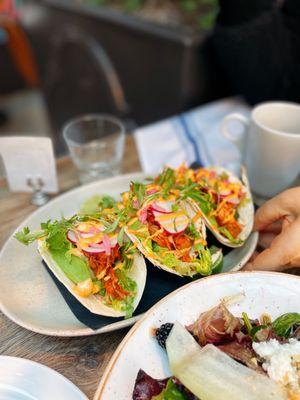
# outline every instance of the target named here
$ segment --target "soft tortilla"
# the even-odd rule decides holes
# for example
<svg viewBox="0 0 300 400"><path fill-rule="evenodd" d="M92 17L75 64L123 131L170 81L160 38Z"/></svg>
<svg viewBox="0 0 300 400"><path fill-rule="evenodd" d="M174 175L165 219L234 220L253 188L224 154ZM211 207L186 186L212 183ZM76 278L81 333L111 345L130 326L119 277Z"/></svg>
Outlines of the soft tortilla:
<svg viewBox="0 0 300 400"><path fill-rule="evenodd" d="M126 316L124 311L118 311L104 304L100 295L97 294L86 297L81 297L73 291L74 284L64 273L51 256L51 254L47 248L44 240L39 240L38 246L38 250L40 254L50 270L51 270L56 277L78 301L92 313L105 316L116 317ZM128 272L128 276L134 280L137 284L137 294L134 303L134 310L138 305L143 293L146 281L146 277L147 273L145 261L142 255L135 254L132 269Z"/></svg>
<svg viewBox="0 0 300 400"><path fill-rule="evenodd" d="M245 188L247 197L250 201L243 206L239 208L239 218L238 220L244 227L237 239L242 241L239 243L233 243L226 237L220 233L212 226L210 222L206 216L201 210L197 203L193 200L194 203L198 210L202 213L205 223L208 228L217 239L226 246L234 248L241 247L249 236L251 232L253 227L254 215L254 207L251 193L245 167L241 167L241 181L229 171L222 167L211 167L206 169L214 171L219 175L223 173L226 173L231 181L241 184Z"/></svg>
<svg viewBox="0 0 300 400"><path fill-rule="evenodd" d="M157 259L152 257L139 239L139 238L128 230L128 227L125 228L126 235L130 238L133 243L135 243L140 252L155 266L160 268L170 273L175 274L179 276L186 276L188 275L183 275L179 272L172 268L165 266L161 261ZM188 200L181 204L191 218L192 218L199 212L198 207L194 203ZM202 235L205 240L206 238L206 229L205 224L203 218L199 218L195 224L196 228ZM193 275L197 275L196 271Z"/></svg>

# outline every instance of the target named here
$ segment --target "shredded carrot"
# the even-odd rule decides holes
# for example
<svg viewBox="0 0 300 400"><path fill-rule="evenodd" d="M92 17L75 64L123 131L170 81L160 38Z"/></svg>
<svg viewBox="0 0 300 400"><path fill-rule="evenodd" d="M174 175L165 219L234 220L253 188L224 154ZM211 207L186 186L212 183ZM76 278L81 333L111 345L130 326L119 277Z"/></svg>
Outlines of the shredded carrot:
<svg viewBox="0 0 300 400"><path fill-rule="evenodd" d="M92 269L97 277L103 282L107 295L113 297L114 299L121 300L125 298L129 293L128 291L124 290L120 284L116 275L114 265L116 261L121 259L120 250L118 245L110 250L112 254L108 255L104 252L94 254L83 252L88 259L89 264Z"/></svg>

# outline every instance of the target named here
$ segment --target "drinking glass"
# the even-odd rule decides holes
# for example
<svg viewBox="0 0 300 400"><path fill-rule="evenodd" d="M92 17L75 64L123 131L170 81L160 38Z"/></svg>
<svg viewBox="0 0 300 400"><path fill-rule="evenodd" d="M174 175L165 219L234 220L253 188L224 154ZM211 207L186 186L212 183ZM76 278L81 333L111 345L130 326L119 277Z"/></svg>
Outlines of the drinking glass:
<svg viewBox="0 0 300 400"><path fill-rule="evenodd" d="M97 114L90 114L77 117L64 125L63 130L63 136L66 142L73 161L79 171L79 179L82 184L107 177L119 174L121 171L121 165L123 156L125 135L125 128L121 121L113 116Z"/></svg>

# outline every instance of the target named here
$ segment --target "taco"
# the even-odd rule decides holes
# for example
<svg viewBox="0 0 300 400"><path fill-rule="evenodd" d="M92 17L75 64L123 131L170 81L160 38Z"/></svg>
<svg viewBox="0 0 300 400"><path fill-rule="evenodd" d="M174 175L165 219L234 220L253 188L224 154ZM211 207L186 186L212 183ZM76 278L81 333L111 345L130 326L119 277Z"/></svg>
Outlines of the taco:
<svg viewBox="0 0 300 400"><path fill-rule="evenodd" d="M28 244L37 239L40 254L49 268L60 282L72 293L80 303L93 313L100 315L115 317L125 316L130 317L140 301L144 289L146 278L146 268L144 259L120 229L117 223L113 222L108 217L102 218L89 217L78 214L69 219L65 219L41 224L41 231L31 233L28 228L16 234L16 238L24 244Z"/></svg>
<svg viewBox="0 0 300 400"><path fill-rule="evenodd" d="M184 276L208 275L214 273L214 268L222 264L222 251L214 248L210 250L207 246L206 237L206 228L202 214L194 204L188 200L184 201L176 195L176 190L169 188L168 191L163 191L160 185L151 183L147 185L132 183L131 192L126 194L127 202L131 202L131 208L136 208L136 213L127 223L125 229L126 233L141 252L156 266L171 273Z"/></svg>
<svg viewBox="0 0 300 400"><path fill-rule="evenodd" d="M202 213L205 220L206 225L219 241L229 247L241 247L250 234L252 229L254 216L254 207L246 173L243 167L241 171L242 179L240 180L229 171L222 167L218 167L202 168L195 170L190 169L185 166L181 166L175 172L175 179L174 186L192 200Z"/></svg>

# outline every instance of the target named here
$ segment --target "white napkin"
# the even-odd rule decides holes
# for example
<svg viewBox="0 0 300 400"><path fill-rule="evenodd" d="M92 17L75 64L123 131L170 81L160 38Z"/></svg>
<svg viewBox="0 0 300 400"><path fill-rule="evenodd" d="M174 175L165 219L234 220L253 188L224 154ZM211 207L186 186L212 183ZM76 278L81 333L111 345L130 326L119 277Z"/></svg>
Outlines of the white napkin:
<svg viewBox="0 0 300 400"><path fill-rule="evenodd" d="M226 115L233 112L238 112L248 117L250 111L249 107L239 98L228 98L204 105L190 111L138 129L134 133L134 135L143 171L147 173L156 173L165 165L176 167L185 162L189 165L196 161L203 166L218 165L226 167L235 172L238 171L240 163L240 155L235 145L224 138L220 132L220 124ZM233 125L229 128L236 134L241 134L241 127Z"/></svg>

